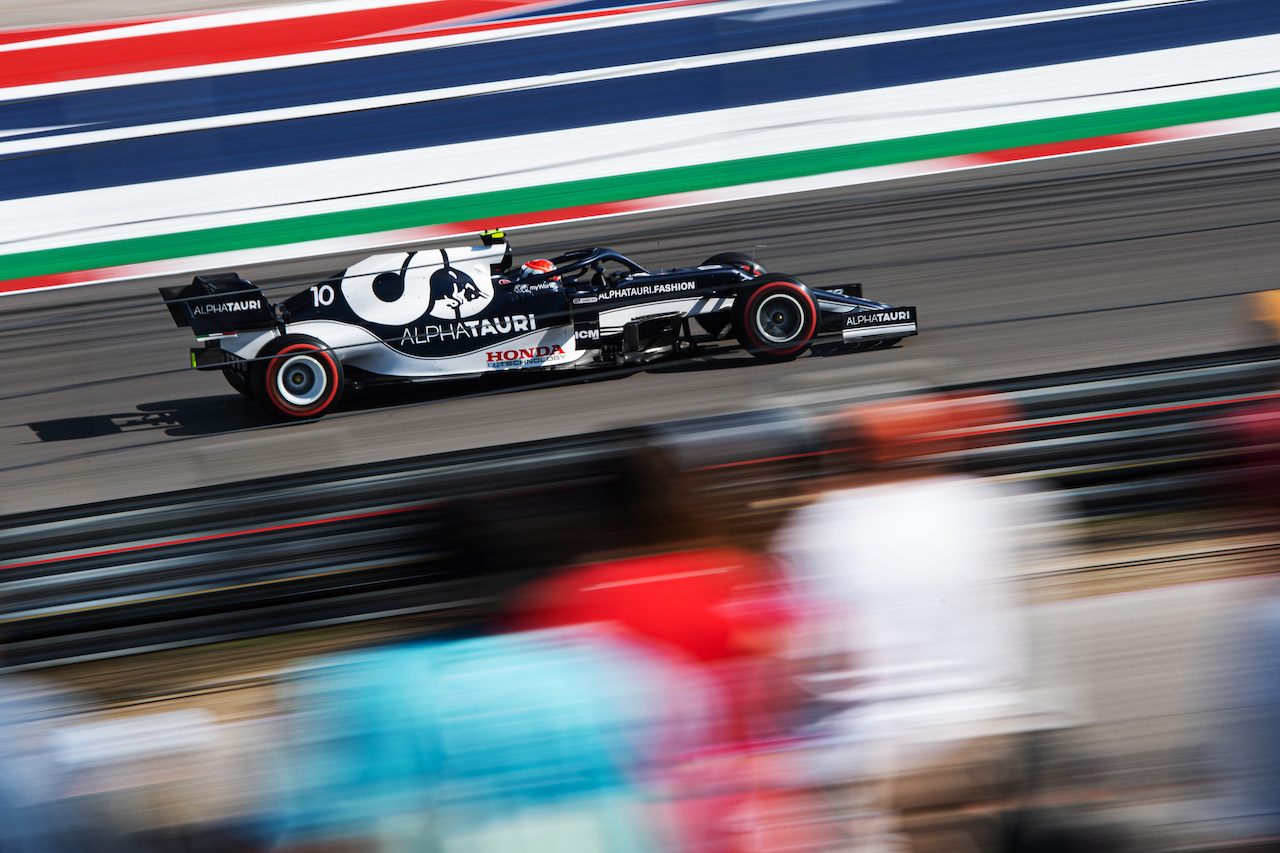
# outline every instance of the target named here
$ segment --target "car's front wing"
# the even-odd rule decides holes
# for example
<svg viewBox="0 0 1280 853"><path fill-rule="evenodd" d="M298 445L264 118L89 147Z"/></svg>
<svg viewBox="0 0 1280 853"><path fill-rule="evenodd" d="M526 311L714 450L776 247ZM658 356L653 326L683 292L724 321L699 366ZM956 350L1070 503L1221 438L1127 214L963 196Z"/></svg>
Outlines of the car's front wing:
<svg viewBox="0 0 1280 853"><path fill-rule="evenodd" d="M901 338L918 334L917 311L914 306L896 306L863 298L860 285L848 285L840 287L813 291L822 316L821 328L825 332L839 331L844 342L860 342Z"/></svg>
<svg viewBox="0 0 1280 853"><path fill-rule="evenodd" d="M843 341L849 342L899 338L918 334L916 308L911 306L890 308L878 311L859 311L846 314L841 332Z"/></svg>

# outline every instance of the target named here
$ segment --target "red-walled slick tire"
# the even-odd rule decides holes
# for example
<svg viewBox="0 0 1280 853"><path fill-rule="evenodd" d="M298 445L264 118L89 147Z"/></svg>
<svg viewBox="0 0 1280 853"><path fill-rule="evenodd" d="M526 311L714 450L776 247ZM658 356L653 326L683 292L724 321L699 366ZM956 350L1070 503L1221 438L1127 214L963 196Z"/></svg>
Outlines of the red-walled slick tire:
<svg viewBox="0 0 1280 853"><path fill-rule="evenodd" d="M736 337L746 350L763 362L781 362L793 360L808 350L818 329L819 310L812 293L803 283L789 277L771 274L762 278L759 284L737 296L733 308L733 323Z"/></svg>
<svg viewBox="0 0 1280 853"><path fill-rule="evenodd" d="M316 339L299 335L285 335L270 342L260 353L251 368L251 386L257 399L274 414L284 419L305 419L319 417L340 399L344 380L341 364L329 348Z"/></svg>

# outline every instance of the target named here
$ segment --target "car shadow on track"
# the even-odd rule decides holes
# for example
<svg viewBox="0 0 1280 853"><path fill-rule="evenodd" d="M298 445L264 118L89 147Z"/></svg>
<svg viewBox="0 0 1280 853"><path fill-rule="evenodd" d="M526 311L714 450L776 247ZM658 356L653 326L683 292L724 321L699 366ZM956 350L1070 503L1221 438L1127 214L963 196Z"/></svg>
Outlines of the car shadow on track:
<svg viewBox="0 0 1280 853"><path fill-rule="evenodd" d="M94 439L130 433L159 432L171 437L192 437L222 434L282 424L254 402L238 394L224 392L198 397L141 403L132 411L31 422L26 424L40 442L61 442ZM378 386L349 390L329 416L429 403L435 401L502 393L546 385L547 375L495 376L419 385ZM565 375L565 385L622 377L623 373L603 372L599 374Z"/></svg>
<svg viewBox="0 0 1280 853"><path fill-rule="evenodd" d="M811 349L811 356L824 358L828 357L858 354L877 350L894 349L900 349L903 345L896 340L892 342L854 343L845 343L841 341L832 341L817 343Z"/></svg>
<svg viewBox="0 0 1280 853"><path fill-rule="evenodd" d="M476 396L531 390L551 384L564 385L616 381L638 373L673 374L736 369L760 365L757 360L736 346L710 346L682 359L618 370L550 375L545 373L496 375L419 385L378 386L347 392L333 414L368 411ZM269 426L278 422L253 402L237 394L217 393L206 396L138 404L134 411L46 420L27 424L40 442L56 442L84 440L128 433L161 431L166 435L176 437L207 436ZM854 353L861 348L836 341L815 344L810 354L815 358Z"/></svg>
<svg viewBox="0 0 1280 853"><path fill-rule="evenodd" d="M757 360L743 351L727 353L719 352L713 355L706 353L671 362L657 362L643 367L643 372L658 374L671 374L733 369L760 364Z"/></svg>
<svg viewBox="0 0 1280 853"><path fill-rule="evenodd" d="M671 373L684 373L708 370L720 370L759 366L762 362L736 345L722 345L717 349L705 350L689 358L675 362L658 362L646 368L645 372L658 374ZM838 340L816 342L803 357L818 357L823 358L850 355L882 349L901 348L901 343L848 344Z"/></svg>
<svg viewBox="0 0 1280 853"><path fill-rule="evenodd" d="M139 404L134 411L57 419L28 423L29 427L41 442L55 442L81 440L129 433L163 431L168 435L201 435L235 431L271 423L269 415L238 394L221 395Z"/></svg>

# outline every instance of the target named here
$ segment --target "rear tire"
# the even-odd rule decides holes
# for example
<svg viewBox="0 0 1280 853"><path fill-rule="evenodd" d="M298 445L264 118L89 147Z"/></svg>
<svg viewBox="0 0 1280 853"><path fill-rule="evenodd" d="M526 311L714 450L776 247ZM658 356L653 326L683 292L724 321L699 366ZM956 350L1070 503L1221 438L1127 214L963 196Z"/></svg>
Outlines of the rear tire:
<svg viewBox="0 0 1280 853"><path fill-rule="evenodd" d="M795 279L786 276L770 275L765 281L735 298L733 313L735 335L744 348L759 360L772 363L792 361L808 350L818 329L819 310L812 293L807 286Z"/></svg>
<svg viewBox="0 0 1280 853"><path fill-rule="evenodd" d="M341 364L331 350L319 340L301 335L286 335L272 341L261 351L251 367L251 389L259 401L271 412L282 419L297 420L319 417L335 404L341 396L344 380Z"/></svg>

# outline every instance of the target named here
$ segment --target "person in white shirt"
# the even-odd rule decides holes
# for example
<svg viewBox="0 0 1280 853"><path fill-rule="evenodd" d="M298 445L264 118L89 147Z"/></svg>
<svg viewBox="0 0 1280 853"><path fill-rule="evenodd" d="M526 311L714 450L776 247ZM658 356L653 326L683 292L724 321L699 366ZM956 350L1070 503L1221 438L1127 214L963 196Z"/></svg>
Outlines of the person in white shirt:
<svg viewBox="0 0 1280 853"><path fill-rule="evenodd" d="M1002 849L1008 800L1021 789L1024 767L1018 734L1029 726L1025 692L1028 649L1024 611L1011 579L1018 571L1017 531L1023 524L1020 502L998 483L948 472L932 460L962 447L956 440L978 424L1008 418L1008 410L994 401L927 398L860 408L831 420L828 432L829 490L786 522L774 544L806 617L793 654L800 680L812 697L811 712L800 731L810 742L808 767L816 782L843 793L851 849L871 851L981 851Z"/></svg>

